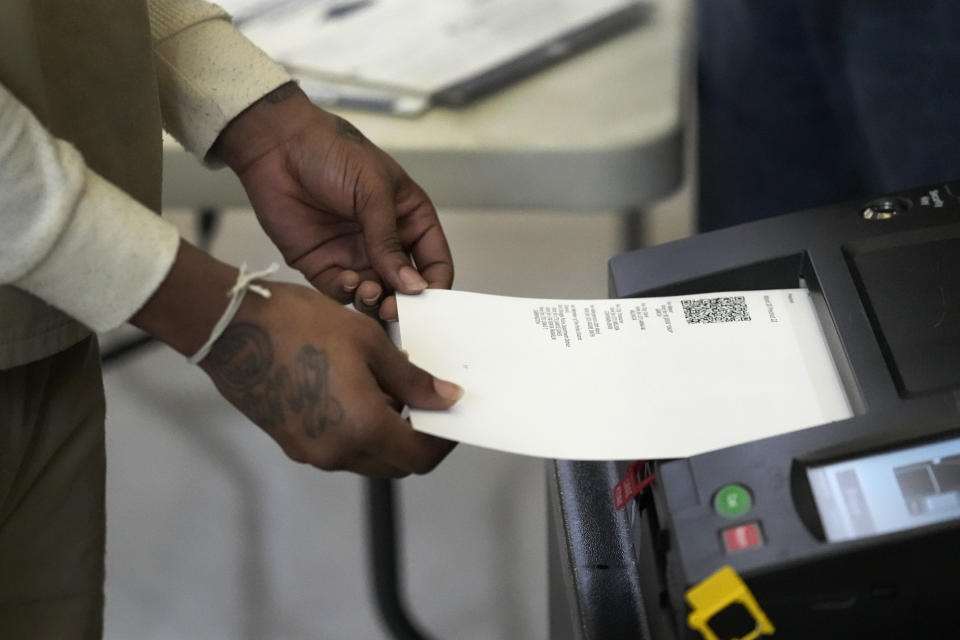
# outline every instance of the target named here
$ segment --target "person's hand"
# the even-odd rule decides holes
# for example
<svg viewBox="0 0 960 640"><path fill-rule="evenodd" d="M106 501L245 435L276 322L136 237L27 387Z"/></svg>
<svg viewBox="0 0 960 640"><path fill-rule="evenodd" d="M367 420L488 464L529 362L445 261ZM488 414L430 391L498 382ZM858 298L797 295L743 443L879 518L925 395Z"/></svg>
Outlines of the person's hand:
<svg viewBox="0 0 960 640"><path fill-rule="evenodd" d="M441 410L454 405L463 393L457 385L438 379L413 365L392 343L374 320L349 310L308 287L283 283L262 283L272 294L269 300L248 292L229 325L199 364L223 394L235 406L271 435L291 458L328 470L345 469L372 476L396 477L429 471L452 449L455 443L417 432L397 412L401 406ZM227 293L237 280L238 271L185 242L181 242L175 261L159 287L130 321L187 357L198 352L227 306Z"/></svg>
<svg viewBox="0 0 960 640"><path fill-rule="evenodd" d="M463 392L456 385L436 378L411 363L402 352L395 348L375 321L344 308L320 294L302 286L272 282L267 285L273 295L267 300L248 293L233 321L200 365L227 399L278 442L289 458L327 470L349 470L370 476L397 477L430 471L452 450L454 443L415 431L397 412L402 404L425 409L446 409L455 403Z"/></svg>
<svg viewBox="0 0 960 640"><path fill-rule="evenodd" d="M302 272L317 289L340 302L353 302L359 310L390 320L396 320L396 302L391 292L418 293L427 287L450 288L453 278L452 258L435 209L424 191L394 161L345 120L315 107L295 85L285 85L246 110L225 128L212 152L235 170L245 188L263 228L282 253L287 263Z"/></svg>

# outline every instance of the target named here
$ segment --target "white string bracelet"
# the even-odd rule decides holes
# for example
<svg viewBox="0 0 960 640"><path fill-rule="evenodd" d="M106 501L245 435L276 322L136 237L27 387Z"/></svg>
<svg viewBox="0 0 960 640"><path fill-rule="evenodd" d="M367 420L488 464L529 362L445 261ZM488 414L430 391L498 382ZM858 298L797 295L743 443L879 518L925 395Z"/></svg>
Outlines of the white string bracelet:
<svg viewBox="0 0 960 640"><path fill-rule="evenodd" d="M246 262L240 266L236 283L227 293L227 297L231 299L220 318L214 326L209 337L202 347L186 361L191 364L197 364L207 356L213 345L219 338L233 319L239 308L247 291L251 291L265 298L271 298L271 292L266 287L252 283L252 281L266 277L276 272L279 266L275 263L271 263L269 267L260 271L250 273L246 273Z"/></svg>

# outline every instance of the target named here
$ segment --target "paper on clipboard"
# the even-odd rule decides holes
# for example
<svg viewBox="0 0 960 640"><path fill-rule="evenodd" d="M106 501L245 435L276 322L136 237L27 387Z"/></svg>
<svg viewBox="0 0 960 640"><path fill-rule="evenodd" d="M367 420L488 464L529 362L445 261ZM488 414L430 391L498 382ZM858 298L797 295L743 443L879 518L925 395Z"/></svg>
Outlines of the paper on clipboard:
<svg viewBox="0 0 960 640"><path fill-rule="evenodd" d="M465 443L527 455L551 458L590 460L682 457L850 417L852 412L806 289L790 289L669 297L608 300L547 300L504 297L453 291L429 290L418 296L398 296L401 339L413 362L434 374L464 386L465 396L449 411L410 410L414 429Z"/></svg>
<svg viewBox="0 0 960 640"><path fill-rule="evenodd" d="M640 0L523 0L446 0L439 2L400 0L221 0L220 4L233 15L245 35L293 73L315 101L342 106L392 112L401 115L417 115L432 104L459 105L642 22L649 10Z"/></svg>

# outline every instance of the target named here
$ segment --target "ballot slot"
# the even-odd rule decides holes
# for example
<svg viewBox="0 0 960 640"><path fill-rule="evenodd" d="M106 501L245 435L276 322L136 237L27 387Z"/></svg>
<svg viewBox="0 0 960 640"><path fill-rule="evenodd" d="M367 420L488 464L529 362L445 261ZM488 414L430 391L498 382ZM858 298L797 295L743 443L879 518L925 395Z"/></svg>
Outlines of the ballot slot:
<svg viewBox="0 0 960 640"><path fill-rule="evenodd" d="M819 276L809 256L805 251L798 276L800 285L810 292L811 300L819 325L849 404L854 415L864 415L868 409L865 398L845 348L832 311L823 293Z"/></svg>
<svg viewBox="0 0 960 640"><path fill-rule="evenodd" d="M645 288L641 290L621 290L623 286L630 287L628 282L620 286L612 285L611 289L621 298L696 295L745 290L788 289L797 287L809 269L809 260L805 251L773 256L763 259L733 266L701 276L684 279L666 286ZM620 263L629 264L632 259L636 259L636 254L624 254L610 260L611 276L625 270L620 268ZM676 273L677 265L672 261L664 261L664 265L654 264L653 269L660 267L669 273ZM685 254L679 262L686 262L685 267L690 268L690 262ZM634 274L628 270L621 278L624 279Z"/></svg>

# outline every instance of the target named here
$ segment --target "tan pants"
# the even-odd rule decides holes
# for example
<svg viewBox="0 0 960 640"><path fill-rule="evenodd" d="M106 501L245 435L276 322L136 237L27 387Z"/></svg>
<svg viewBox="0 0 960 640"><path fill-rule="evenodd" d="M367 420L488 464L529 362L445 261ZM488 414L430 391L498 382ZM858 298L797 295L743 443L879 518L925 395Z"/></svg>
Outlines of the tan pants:
<svg viewBox="0 0 960 640"><path fill-rule="evenodd" d="M92 337L52 357L0 372L0 638L39 640L90 640L102 637L105 523L104 501L105 481L104 402L97 343Z"/></svg>

